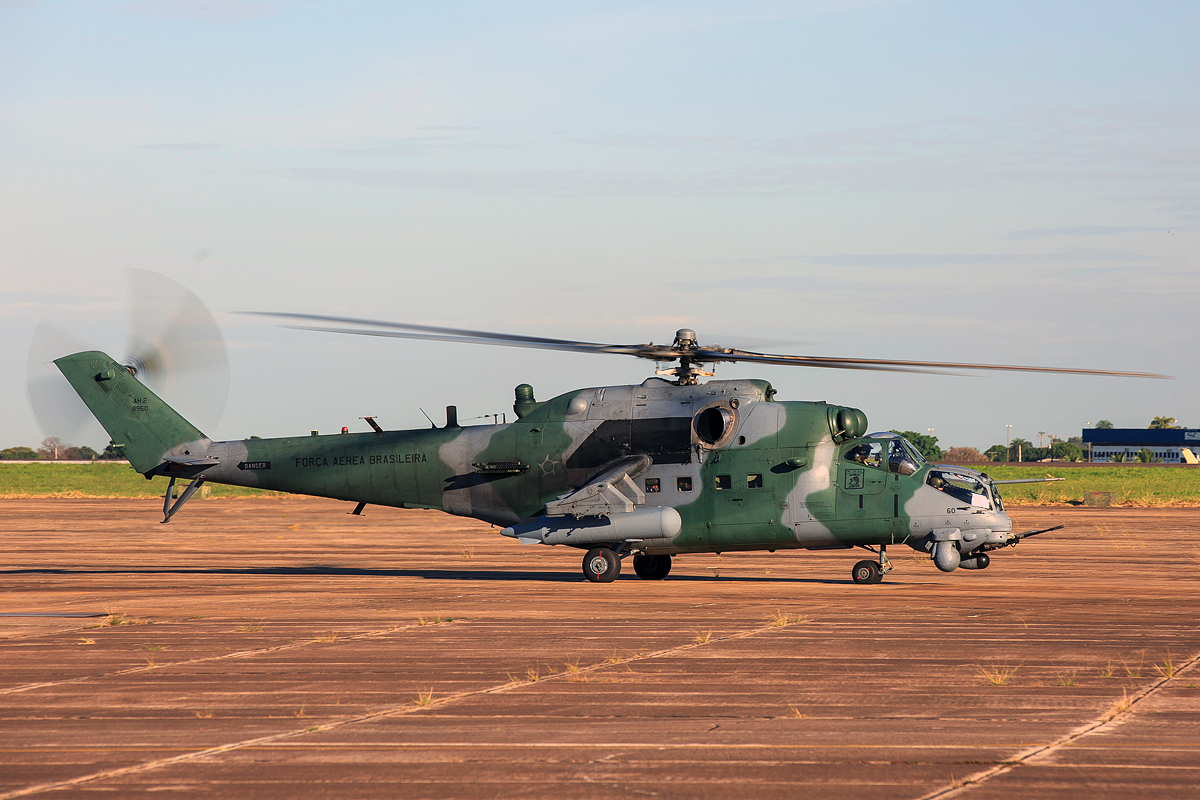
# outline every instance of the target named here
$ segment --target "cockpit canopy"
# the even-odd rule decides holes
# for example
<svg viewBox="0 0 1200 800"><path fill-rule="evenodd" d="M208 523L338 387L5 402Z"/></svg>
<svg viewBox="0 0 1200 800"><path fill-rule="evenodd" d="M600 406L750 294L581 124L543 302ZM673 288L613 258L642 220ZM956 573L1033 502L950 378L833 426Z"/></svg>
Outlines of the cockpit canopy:
<svg viewBox="0 0 1200 800"><path fill-rule="evenodd" d="M868 434L864 441L847 450L845 456L846 460L878 468L884 467L885 463L888 471L902 475L912 475L918 470L925 460L912 444L894 432Z"/></svg>
<svg viewBox="0 0 1200 800"><path fill-rule="evenodd" d="M986 483L978 477L965 472L943 467L935 467L928 473L926 484L948 495L961 504L988 509L991 505L990 495Z"/></svg>

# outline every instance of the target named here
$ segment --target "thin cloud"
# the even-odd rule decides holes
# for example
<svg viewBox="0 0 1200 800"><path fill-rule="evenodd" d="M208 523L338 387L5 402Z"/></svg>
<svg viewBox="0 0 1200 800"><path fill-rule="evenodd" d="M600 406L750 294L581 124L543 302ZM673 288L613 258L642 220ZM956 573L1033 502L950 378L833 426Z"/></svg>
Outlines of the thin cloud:
<svg viewBox="0 0 1200 800"><path fill-rule="evenodd" d="M1156 260L1158 258L1116 249L1064 248L1052 252L1030 253L893 253L871 254L835 254L816 256L803 256L798 259L815 264L885 268L908 268L974 265L1006 265L1065 264L1103 262L1122 262Z"/></svg>
<svg viewBox="0 0 1200 800"><path fill-rule="evenodd" d="M379 142L353 147L336 148L332 152L341 155L367 156L386 155L418 155L440 150L506 150L519 149L525 145L488 143L451 135L427 135Z"/></svg>
<svg viewBox="0 0 1200 800"><path fill-rule="evenodd" d="M124 307L118 299L100 297L34 292L0 292L0 319L15 318L27 319L56 318L70 317L76 319L85 319L106 318L123 313Z"/></svg>
<svg viewBox="0 0 1200 800"><path fill-rule="evenodd" d="M1008 233L1005 238L1012 240L1017 240L1048 237L1071 236L1108 236L1148 232L1169 232L1173 230L1182 230L1182 228L1171 229L1166 227L1146 226L1117 226L1083 225L1051 228L1014 230Z"/></svg>
<svg viewBox="0 0 1200 800"><path fill-rule="evenodd" d="M182 152L188 152L208 150L218 148L222 145L216 143L184 142L177 143L160 143L137 145L138 149L175 151Z"/></svg>
<svg viewBox="0 0 1200 800"><path fill-rule="evenodd" d="M278 4L271 2L256 2L252 0L140 0L124 4L121 8L132 13L214 21L230 21L262 18L276 13Z"/></svg>

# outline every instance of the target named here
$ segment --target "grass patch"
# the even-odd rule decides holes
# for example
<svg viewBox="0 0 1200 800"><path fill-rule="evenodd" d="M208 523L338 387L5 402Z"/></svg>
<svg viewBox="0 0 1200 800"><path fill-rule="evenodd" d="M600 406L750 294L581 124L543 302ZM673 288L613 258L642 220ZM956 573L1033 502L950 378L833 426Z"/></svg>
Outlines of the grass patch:
<svg viewBox="0 0 1200 800"><path fill-rule="evenodd" d="M1122 658L1122 662L1123 668L1128 678L1140 678L1142 674L1142 670L1144 665L1144 653L1143 651L1141 659L1136 666L1132 666Z"/></svg>
<svg viewBox="0 0 1200 800"><path fill-rule="evenodd" d="M806 615L788 615L781 610L776 612L776 614L771 618L770 622L771 626L782 627L807 621Z"/></svg>
<svg viewBox="0 0 1200 800"><path fill-rule="evenodd" d="M1057 686L1068 687L1074 687L1077 683L1077 673L1072 672L1070 673L1063 673L1057 676L1056 680Z"/></svg>
<svg viewBox="0 0 1200 800"><path fill-rule="evenodd" d="M1104 720L1107 721L1112 719L1121 714L1128 712L1132 706L1132 702L1128 696L1127 691L1123 690L1123 697L1112 704L1104 715Z"/></svg>
<svg viewBox="0 0 1200 800"><path fill-rule="evenodd" d="M148 481L127 463L98 461L91 464L0 464L0 498L163 498L169 479L160 476ZM206 483L205 487L211 487L211 498L250 497L288 497L288 493ZM198 496L189 502L204 502Z"/></svg>
<svg viewBox="0 0 1200 800"><path fill-rule="evenodd" d="M697 632L695 639L697 644L705 644L710 641L713 632L710 629L709 631Z"/></svg>
<svg viewBox="0 0 1200 800"><path fill-rule="evenodd" d="M321 643L335 643L338 639L338 634L332 631L327 634L319 635L313 641Z"/></svg>
<svg viewBox="0 0 1200 800"><path fill-rule="evenodd" d="M433 690L432 687L424 691L418 690L415 700L416 705L421 706L428 706L432 704L433 700Z"/></svg>
<svg viewBox="0 0 1200 800"><path fill-rule="evenodd" d="M788 716L792 718L799 719L803 719L805 715L794 705L789 705L789 711Z"/></svg>
<svg viewBox="0 0 1200 800"><path fill-rule="evenodd" d="M995 466L975 465L996 479L1042 477L1048 473L1068 480L1049 484L1006 485L1000 488L1005 501L1013 505L1049 505L1082 504L1084 491L1113 492L1115 505L1138 507L1163 506L1200 506L1200 470L1180 467L1126 467L1111 465L1080 467L1065 467L1048 464L1025 466ZM168 479L160 476L148 481L124 462L97 461L91 464L0 464L0 498L162 498ZM289 493L209 483L212 498L287 497ZM469 547L459 552L465 561L475 556ZM191 502L203 502L198 496Z"/></svg>
<svg viewBox="0 0 1200 800"><path fill-rule="evenodd" d="M976 665L982 676L988 683L994 686L1005 686L1009 684L1017 671L1020 665L1011 667L1007 665L985 665L987 666Z"/></svg>
<svg viewBox="0 0 1200 800"><path fill-rule="evenodd" d="M1043 477L1047 475L1066 478L1065 481L1043 484L1004 485L999 488L1005 503L1011 505L1081 505L1086 491L1113 492L1113 505L1132 507L1183 506L1200 506L1200 470L1181 467L1129 467L1115 466L1063 467L1048 463L1034 466L1006 466L974 465L996 480Z"/></svg>
<svg viewBox="0 0 1200 800"><path fill-rule="evenodd" d="M147 620L133 618L118 612L109 611L107 617L97 624L86 626L90 628L115 627L143 625L148 624Z"/></svg>
<svg viewBox="0 0 1200 800"><path fill-rule="evenodd" d="M1153 665L1153 669L1159 676L1168 679L1172 679L1175 675L1177 670L1169 651L1167 657L1161 665L1157 664Z"/></svg>

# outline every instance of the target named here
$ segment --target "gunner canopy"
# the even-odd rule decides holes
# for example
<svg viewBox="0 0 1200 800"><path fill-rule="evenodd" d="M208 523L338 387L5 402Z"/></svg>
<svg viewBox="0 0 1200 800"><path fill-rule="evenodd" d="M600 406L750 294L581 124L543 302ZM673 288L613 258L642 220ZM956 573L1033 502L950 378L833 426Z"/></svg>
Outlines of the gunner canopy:
<svg viewBox="0 0 1200 800"><path fill-rule="evenodd" d="M985 482L974 476L961 472L943 468L930 470L925 483L930 486L943 492L962 504L986 509L991 508L990 496Z"/></svg>

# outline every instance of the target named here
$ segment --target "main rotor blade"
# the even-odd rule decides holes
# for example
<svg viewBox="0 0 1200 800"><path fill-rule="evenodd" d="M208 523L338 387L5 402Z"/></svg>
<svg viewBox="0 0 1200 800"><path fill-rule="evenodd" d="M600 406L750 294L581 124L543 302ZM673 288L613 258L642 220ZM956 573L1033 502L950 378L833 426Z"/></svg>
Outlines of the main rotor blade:
<svg viewBox="0 0 1200 800"><path fill-rule="evenodd" d="M743 362L842 369L943 374L955 374L954 370L993 370L1168 379L1172 376L1148 373L1067 368L948 362L847 358L769 354L714 347L681 348L667 345L639 344L617 345L397 322L325 315L278 312L242 312L256 316L339 324L335 325L288 325L284 327L322 332L362 335L381 337L509 346L575 352L621 354L662 362L682 359L695 363ZM366 326L362 327L340 327L340 325Z"/></svg>
<svg viewBox="0 0 1200 800"><path fill-rule="evenodd" d="M711 351L701 348L691 352L697 354L689 357L701 362L745 362L847 369L878 368L903 371L930 371L940 375L947 370L989 370L1070 374L1167 379L1173 379L1172 376L1150 373L1072 368L985 364L979 363L914 361L904 360L847 358L762 354L742 351Z"/></svg>
<svg viewBox="0 0 1200 800"><path fill-rule="evenodd" d="M550 340L536 341L531 337L496 338L483 336L462 336L446 334L432 334L415 331L391 330L373 330L365 328L334 327L302 325L285 325L284 328L320 332L432 341L492 345L575 352L620 354L647 357L642 352L646 347L638 345L630 346L609 345L563 340Z"/></svg>
<svg viewBox="0 0 1200 800"><path fill-rule="evenodd" d="M326 315L273 312L241 312L249 315L370 327L355 328L318 325L287 325L283 327L324 332L437 341L511 346L562 351L619 354L661 360L675 359L682 351L672 347L640 344L624 345L608 344L493 332ZM371 327L385 330L370 330Z"/></svg>

